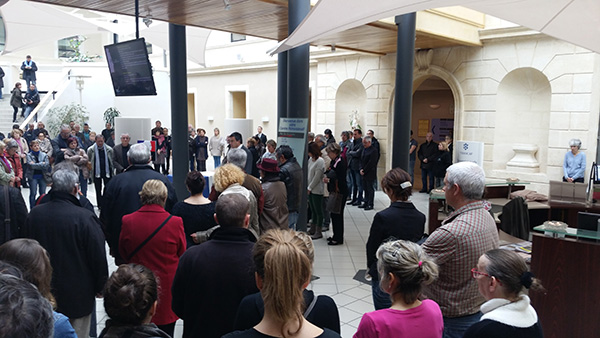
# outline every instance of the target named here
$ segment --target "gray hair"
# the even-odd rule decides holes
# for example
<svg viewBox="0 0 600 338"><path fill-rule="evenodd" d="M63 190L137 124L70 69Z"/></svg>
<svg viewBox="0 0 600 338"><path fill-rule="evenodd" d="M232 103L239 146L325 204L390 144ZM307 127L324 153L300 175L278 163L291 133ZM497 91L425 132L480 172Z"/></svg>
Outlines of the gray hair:
<svg viewBox="0 0 600 338"><path fill-rule="evenodd" d="M125 137L130 138L130 135L128 133L124 133L123 134L122 133L120 137L122 138Z"/></svg>
<svg viewBox="0 0 600 338"><path fill-rule="evenodd" d="M227 162L235 165L243 170L245 169L245 167L247 159L247 154L243 149L235 148L234 148L229 150L227 154Z"/></svg>
<svg viewBox="0 0 600 338"><path fill-rule="evenodd" d="M308 132L307 137L308 135L308 139L313 139L314 141L315 136L314 132Z"/></svg>
<svg viewBox="0 0 600 338"><path fill-rule="evenodd" d="M127 154L128 160L132 165L137 164L149 164L151 157L150 150L146 144L142 143L138 143L131 146Z"/></svg>
<svg viewBox="0 0 600 338"><path fill-rule="evenodd" d="M69 125L67 124L62 124L60 127L61 132L63 130L68 130L70 131L71 129Z"/></svg>
<svg viewBox="0 0 600 338"><path fill-rule="evenodd" d="M450 185L457 184L462 190L464 198L471 200L480 200L483 196L485 185L485 174L482 168L472 162L459 162L448 167L447 172L447 180Z"/></svg>
<svg viewBox="0 0 600 338"><path fill-rule="evenodd" d="M75 188L79 181L79 175L73 171L69 170L58 170L53 173L52 178L52 190L57 192L61 192L72 193L73 188Z"/></svg>
<svg viewBox="0 0 600 338"><path fill-rule="evenodd" d="M581 142L582 143L580 139L574 139L576 138L569 140L569 146L576 146L579 150L581 146Z"/></svg>
<svg viewBox="0 0 600 338"><path fill-rule="evenodd" d="M363 138L363 141L368 143L372 143L372 138L368 136L367 136Z"/></svg>
<svg viewBox="0 0 600 338"><path fill-rule="evenodd" d="M324 135L320 134L319 134L315 136L315 142L320 142L324 144L326 144L327 141Z"/></svg>
<svg viewBox="0 0 600 338"><path fill-rule="evenodd" d="M15 140L13 139L5 139L6 149L18 148L19 146Z"/></svg>

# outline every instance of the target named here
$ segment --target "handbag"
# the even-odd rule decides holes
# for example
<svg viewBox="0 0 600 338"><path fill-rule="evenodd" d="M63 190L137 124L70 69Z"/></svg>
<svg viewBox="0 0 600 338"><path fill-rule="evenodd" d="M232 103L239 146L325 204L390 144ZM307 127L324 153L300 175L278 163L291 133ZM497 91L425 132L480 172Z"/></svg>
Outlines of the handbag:
<svg viewBox="0 0 600 338"><path fill-rule="evenodd" d="M171 219L172 215L169 215L159 226L155 231L148 236L144 241L129 254L127 258L126 257L127 262L130 262L131 258L151 240L162 228L167 222Z"/></svg>
<svg viewBox="0 0 600 338"><path fill-rule="evenodd" d="M338 185L336 180L336 188L334 192L330 192L329 195L327 202L326 209L328 212L336 214L340 214L342 210L342 206L345 202L343 194L340 193Z"/></svg>

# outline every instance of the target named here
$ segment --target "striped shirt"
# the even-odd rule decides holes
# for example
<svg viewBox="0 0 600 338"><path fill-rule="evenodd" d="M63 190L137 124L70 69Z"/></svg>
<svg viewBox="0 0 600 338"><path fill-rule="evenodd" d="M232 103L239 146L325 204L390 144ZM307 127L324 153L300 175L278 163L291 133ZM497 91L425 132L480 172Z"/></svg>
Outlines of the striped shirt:
<svg viewBox="0 0 600 338"><path fill-rule="evenodd" d="M476 201L467 204L450 214L441 227L434 231L422 246L427 255L435 260L439 267L439 277L435 282L424 289L424 295L438 303L445 317L459 317L477 313L485 300L479 293L477 283L471 276L470 270L477 266L478 259L483 253L498 247L499 239L496 224L489 212L485 210L483 201Z"/></svg>

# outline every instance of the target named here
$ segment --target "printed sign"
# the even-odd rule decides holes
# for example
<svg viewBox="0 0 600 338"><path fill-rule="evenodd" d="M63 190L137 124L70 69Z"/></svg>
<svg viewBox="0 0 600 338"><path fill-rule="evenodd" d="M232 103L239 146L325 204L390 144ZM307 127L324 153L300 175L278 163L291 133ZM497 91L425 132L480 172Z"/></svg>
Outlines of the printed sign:
<svg viewBox="0 0 600 338"><path fill-rule="evenodd" d="M278 129L278 135L277 142L278 146L283 145L289 145L292 149L296 158L301 166L304 158L307 145L306 141L308 125L308 118L280 118Z"/></svg>
<svg viewBox="0 0 600 338"><path fill-rule="evenodd" d="M477 164L481 167L483 166L484 150L484 142L461 141L457 141L454 148L454 152L457 153L457 162L469 161Z"/></svg>

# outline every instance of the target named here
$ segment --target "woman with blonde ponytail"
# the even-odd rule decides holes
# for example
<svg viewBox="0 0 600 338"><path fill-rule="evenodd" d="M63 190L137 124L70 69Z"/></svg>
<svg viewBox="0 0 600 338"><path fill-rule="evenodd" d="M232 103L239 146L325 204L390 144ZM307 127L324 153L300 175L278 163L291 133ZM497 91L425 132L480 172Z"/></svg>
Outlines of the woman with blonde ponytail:
<svg viewBox="0 0 600 338"><path fill-rule="evenodd" d="M401 338L406 337L437 338L442 337L443 329L443 319L441 311L437 303L429 299L419 300L423 285L431 284L438 277L438 268L432 259L428 258L419 245L409 241L400 240L383 243L376 252L379 280L381 289L391 297L392 303L391 308L374 311L364 314L354 337L358 338L377 337L390 337Z"/></svg>
<svg viewBox="0 0 600 338"><path fill-rule="evenodd" d="M306 244L291 230L272 229L261 236L255 245L253 254L256 270L256 282L262 296L264 304L264 315L262 320L255 326L249 330L233 332L223 337L230 338L239 337L246 338L278 337L291 338L336 338L341 336L328 329L322 329L308 322L303 316L304 300L303 291L310 281L312 270L312 264L306 253Z"/></svg>

